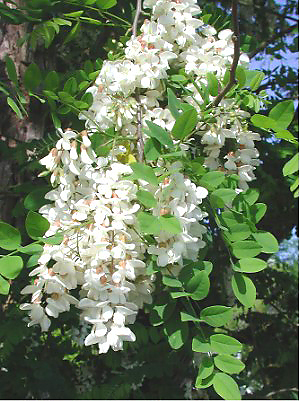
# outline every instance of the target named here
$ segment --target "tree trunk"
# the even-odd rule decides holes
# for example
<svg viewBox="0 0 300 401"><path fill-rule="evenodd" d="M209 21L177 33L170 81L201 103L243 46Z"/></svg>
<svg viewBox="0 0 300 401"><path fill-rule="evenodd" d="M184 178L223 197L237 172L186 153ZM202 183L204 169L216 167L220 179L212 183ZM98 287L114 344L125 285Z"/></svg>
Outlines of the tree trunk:
<svg viewBox="0 0 300 401"><path fill-rule="evenodd" d="M33 59L33 54L25 40L23 46L18 46L18 41L23 38L27 30L27 24L14 25L3 22L0 23L0 81L13 90L13 85L8 78L5 67L5 56L7 55L14 61L21 89L27 99L26 107L28 116L22 119L18 118L12 109L7 105L7 97L4 93L0 92L0 142L0 172L0 219L8 222L12 222L12 210L15 205L15 199L7 196L7 189L12 185L21 184L22 178L17 163L10 159L5 161L5 155L3 151L7 145L10 148L16 148L18 143L42 138L43 132L43 119L39 117L42 114L35 111L37 100L32 101L28 94L22 86L24 72L27 65L31 63ZM20 0L15 3L20 4ZM35 118L31 117L35 114Z"/></svg>

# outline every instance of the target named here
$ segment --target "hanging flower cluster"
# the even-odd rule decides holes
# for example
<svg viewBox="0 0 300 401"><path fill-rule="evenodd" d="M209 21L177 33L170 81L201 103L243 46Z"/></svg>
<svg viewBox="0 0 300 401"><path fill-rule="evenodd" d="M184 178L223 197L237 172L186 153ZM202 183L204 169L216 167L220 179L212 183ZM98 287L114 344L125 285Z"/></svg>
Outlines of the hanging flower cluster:
<svg viewBox="0 0 300 401"><path fill-rule="evenodd" d="M113 127L117 136L131 138L130 153L137 154L138 143L137 134L141 128L145 140L150 121L169 131L173 128L175 120L168 108L162 106L165 93L164 80L168 79L168 70L182 68L192 76L196 85L188 84L189 95L183 99L193 105L201 117L200 106L202 99L196 87L207 84L206 72L211 72L221 79L232 62L233 53L232 32L224 29L216 37L216 30L194 17L201 11L194 0L144 0L144 8L152 8L152 20L146 20L141 28L141 35L128 40L123 61L105 61L94 86L87 90L93 95L93 103L89 110L80 114L79 118L86 120L86 131L79 133L69 130L61 133L62 138L41 162L51 173L51 182L54 187L45 197L53 203L41 207L40 212L51 223L46 237L62 232L65 237L60 245L45 245L38 267L29 274L37 277L34 282L23 289L22 294L32 294L32 302L21 305L21 309L29 311L30 325L39 324L44 332L50 328L50 318L70 309L70 303L80 309L82 319L93 326L85 339L85 345L98 344L100 353L107 352L110 346L114 350L122 349L123 341L135 341L135 335L127 325L134 322L139 308L152 301L151 294L154 287L154 276L147 274L145 262L154 254L158 266L172 269L173 274L177 275L186 259L196 261L199 251L205 244L202 237L206 229L200 222L206 215L199 206L208 193L206 189L195 185L183 172L183 167L180 162L168 163L159 158L156 176L161 179L154 183L140 177L133 179L134 167L121 162L128 148L116 144L106 157L96 156L90 138ZM249 131L245 119L248 115L228 100L224 100L211 111L215 122L207 124L199 123L196 127L206 156L204 165L212 170L221 169L239 174L241 189L254 178L253 170L258 163L258 153L253 143L260 136ZM151 244L146 241L137 223L138 214L146 211L161 222L168 218L175 220L179 230L168 230L162 223L158 232L153 232ZM139 191L147 191L155 201L155 205L145 208L138 195ZM222 152L227 137L236 142L235 148L224 156ZM189 146L181 144L182 152Z"/></svg>

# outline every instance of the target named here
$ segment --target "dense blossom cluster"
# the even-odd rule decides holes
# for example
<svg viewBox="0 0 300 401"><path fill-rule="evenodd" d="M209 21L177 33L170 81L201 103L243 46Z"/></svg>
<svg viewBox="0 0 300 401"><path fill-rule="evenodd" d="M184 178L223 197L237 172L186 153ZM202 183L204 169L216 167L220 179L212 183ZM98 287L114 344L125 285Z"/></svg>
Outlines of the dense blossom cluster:
<svg viewBox="0 0 300 401"><path fill-rule="evenodd" d="M57 187L45 195L47 199L54 202L41 207L40 212L51 223L46 237L61 232L65 235L60 245L45 245L43 253L39 260L39 266L29 274L33 276L38 275L33 284L27 286L22 290L22 294L32 294L32 302L21 305L22 310L29 310L31 321L29 325L38 323L45 332L50 326L50 317L57 317L61 313L70 309L70 304L74 304L82 311L81 318L92 325L92 329L85 339L85 345L98 344L100 354L107 351L110 346L115 350L122 349L123 341L135 341L135 335L125 324L134 322L138 310L145 303L151 303L151 293L153 289L153 276L147 275L145 262L146 250L150 254L158 254L158 266L177 263L182 265L182 256L196 259L199 248L204 245L201 236L205 229L196 220L202 219L204 215L197 206L207 194L206 190L194 185L179 172L181 166L176 163L169 166L168 178L161 185L153 186L142 180L137 183L125 178L133 171L129 165L120 163L112 154L105 158L96 156L86 131L79 134L67 129L51 152L40 162L52 171L51 180ZM152 210L153 215L162 215L168 213L177 216L182 228L182 233L175 235L162 230L160 235L156 237L157 245L146 246L137 231L136 214L140 207L136 195L139 186L154 193L158 200L158 207ZM69 291L76 290L80 285L80 290L75 297Z"/></svg>
<svg viewBox="0 0 300 401"><path fill-rule="evenodd" d="M151 293L154 287L154 277L147 274L145 262L150 255L157 255L156 264L162 268L171 267L174 274L178 273L185 259L196 260L199 251L205 244L202 238L206 228L199 223L206 215L199 206L208 193L206 189L197 186L183 174L181 163L158 162L166 178L156 186L140 179L133 180L128 177L132 172L131 165L119 162L125 147L115 146L107 157L98 157L92 147L90 137L113 127L118 135L132 138L132 152L136 151L138 124L147 129L148 120L170 131L176 121L167 107L161 107L165 89L163 81L168 78L167 70L182 68L191 75L197 85L207 84L206 72L212 72L220 79L232 61L233 51L231 30L223 30L217 36L215 30L195 17L201 11L194 0L144 0L144 8L152 8L152 17L142 25L140 37L133 37L128 41L123 60L105 61L95 84L87 90L93 95L93 103L89 110L81 113L80 118L86 120L86 130L79 134L69 129L61 133L61 138L48 155L40 161L51 173L51 182L54 187L45 197L53 203L41 207L40 213L51 223L46 237L61 231L65 237L60 245L45 245L38 267L31 272L31 276L37 276L33 284L25 287L21 293L33 295L31 303L22 304L21 308L29 311L30 325L38 323L45 332L50 327L50 318L70 309L70 303L80 309L82 319L92 325L91 331L85 338L85 345L98 344L100 354L111 347L115 350L122 349L123 341L135 341L135 335L127 326L135 321L138 310L145 303L151 303ZM241 188L247 187L247 182L254 178L253 170L258 163L258 153L253 143L260 136L249 131L245 122L247 114L226 99L218 107L214 108L215 122L208 124L199 123L197 127L206 157L205 166L212 170L221 169L239 174ZM175 215L182 231L175 234L162 229L159 234L154 235L152 244L143 241L143 234L138 231L137 214L144 207L138 200L137 193L140 188L153 194L158 205L147 210L154 216ZM201 113L199 106L203 101L194 84L190 84L184 100L192 104ZM221 152L227 137L236 142L236 147L224 156Z"/></svg>

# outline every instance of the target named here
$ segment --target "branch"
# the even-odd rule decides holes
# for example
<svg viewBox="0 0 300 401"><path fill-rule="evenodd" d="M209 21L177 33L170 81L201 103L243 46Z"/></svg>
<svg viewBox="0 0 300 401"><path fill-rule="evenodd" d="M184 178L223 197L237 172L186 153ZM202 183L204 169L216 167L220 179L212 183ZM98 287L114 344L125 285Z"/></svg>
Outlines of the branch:
<svg viewBox="0 0 300 401"><path fill-rule="evenodd" d="M291 388L276 390L278 391L273 391L267 394L265 397L268 398L273 397L271 396L275 395L279 393L282 393L291 391L298 392L299 390L299 389L295 387L296 388Z"/></svg>
<svg viewBox="0 0 300 401"><path fill-rule="evenodd" d="M295 22L299 22L300 21L296 18L282 14L279 13L273 10L265 9L264 12L266 12L266 13L275 15L282 19L287 19L291 20Z"/></svg>
<svg viewBox="0 0 300 401"><path fill-rule="evenodd" d="M144 158L144 143L142 133L142 113L140 101L139 96L138 97L137 117L137 144L138 160L141 164L143 162Z"/></svg>
<svg viewBox="0 0 300 401"><path fill-rule="evenodd" d="M137 36L137 28L139 17L141 13L142 9L142 0L137 0L137 4L135 16L133 24L132 29L133 36Z"/></svg>
<svg viewBox="0 0 300 401"><path fill-rule="evenodd" d="M144 143L142 133L142 112L139 94L137 94L137 146L138 160L141 164L142 163L144 159ZM134 20L132 29L133 35L135 38L137 35L137 28L139 17L141 13L142 10L141 6L142 4L142 0L137 0L137 4L135 17Z"/></svg>
<svg viewBox="0 0 300 401"><path fill-rule="evenodd" d="M233 34L232 38L234 45L234 52L232 64L230 70L230 76L229 81L225 87L218 95L211 104L210 106L217 106L220 102L235 84L236 83L235 76L236 68L237 68L240 55L239 25L238 22L238 0L232 0L232 16L233 30Z"/></svg>
<svg viewBox="0 0 300 401"><path fill-rule="evenodd" d="M292 31L293 30L298 27L298 24L293 24L295 25L291 25L285 29L271 36L270 39L269 39L262 43L261 44L260 46L248 55L250 59L251 58L252 58L257 54L265 50L266 47L270 44L281 38Z"/></svg>

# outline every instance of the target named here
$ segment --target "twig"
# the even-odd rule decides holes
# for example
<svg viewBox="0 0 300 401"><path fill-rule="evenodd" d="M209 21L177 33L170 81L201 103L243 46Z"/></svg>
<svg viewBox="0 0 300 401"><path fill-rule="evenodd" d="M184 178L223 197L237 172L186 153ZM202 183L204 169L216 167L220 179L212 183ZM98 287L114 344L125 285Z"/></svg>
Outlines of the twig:
<svg viewBox="0 0 300 401"><path fill-rule="evenodd" d="M142 163L144 159L144 143L142 135L142 112L139 94L137 94L137 144L138 160L141 164ZM137 35L137 28L139 17L141 13L142 9L142 0L137 0L137 3L136 12L132 28L132 32L134 37L138 36Z"/></svg>
<svg viewBox="0 0 300 401"><path fill-rule="evenodd" d="M299 390L299 389L295 387L293 388L282 389L274 391L273 391L269 393L264 397L269 398L276 394L281 393L292 391L298 392Z"/></svg>
<svg viewBox="0 0 300 401"><path fill-rule="evenodd" d="M142 9L142 0L137 0L137 4L135 16L132 28L133 37L137 35L137 28L139 17L141 13Z"/></svg>
<svg viewBox="0 0 300 401"><path fill-rule="evenodd" d="M144 158L144 142L142 134L142 113L140 100L138 95L137 117L137 144L138 160L141 164L143 162Z"/></svg>
<svg viewBox="0 0 300 401"><path fill-rule="evenodd" d="M248 55L250 59L251 58L252 58L257 54L265 50L266 47L270 44L271 44L285 35L289 33L293 30L298 27L298 24L294 24L279 32L270 37L271 38L264 42Z"/></svg>
<svg viewBox="0 0 300 401"><path fill-rule="evenodd" d="M299 22L299 20L298 19L287 15L281 14L273 10L267 9L267 8L263 11L268 14L272 14L277 16L282 19L288 19L295 22Z"/></svg>
<svg viewBox="0 0 300 401"><path fill-rule="evenodd" d="M239 35L238 12L238 0L232 0L232 14L233 30L233 34L232 38L234 45L234 52L232 64L230 70L230 76L229 81L225 87L208 107L209 108L212 106L217 106L220 102L235 84L236 83L235 76L236 68L237 68L240 55L240 44Z"/></svg>

